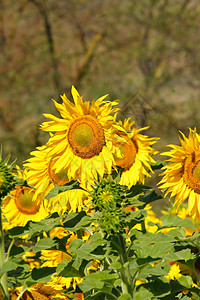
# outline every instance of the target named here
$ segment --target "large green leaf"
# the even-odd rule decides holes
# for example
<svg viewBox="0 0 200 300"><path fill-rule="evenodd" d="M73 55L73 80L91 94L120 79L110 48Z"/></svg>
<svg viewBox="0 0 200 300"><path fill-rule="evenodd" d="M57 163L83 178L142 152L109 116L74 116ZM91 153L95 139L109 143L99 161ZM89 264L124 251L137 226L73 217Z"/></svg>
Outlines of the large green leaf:
<svg viewBox="0 0 200 300"><path fill-rule="evenodd" d="M110 273L110 271L106 270L102 270L104 271L100 271L93 273L89 274L88 276L84 278L84 281L79 284L79 286L84 293L94 289L96 289L99 291L104 288L104 285L109 284L109 285L114 283L114 281L118 278L118 274L114 273Z"/></svg>
<svg viewBox="0 0 200 300"><path fill-rule="evenodd" d="M10 260L5 262L4 262L1 268L0 277L6 272L13 270L16 270L19 266L17 263Z"/></svg>
<svg viewBox="0 0 200 300"><path fill-rule="evenodd" d="M86 215L85 211L82 211L78 213L69 213L63 221L63 227L68 230L73 231L77 231L83 229L85 229L85 227L89 226L91 222L91 218L90 217Z"/></svg>
<svg viewBox="0 0 200 300"><path fill-rule="evenodd" d="M84 275L81 271L76 269L77 268L74 268L72 264L73 264L73 262L69 262L65 260L61 261L58 265L56 269L56 272L58 276L69 277L83 277Z"/></svg>
<svg viewBox="0 0 200 300"><path fill-rule="evenodd" d="M64 185L61 185L61 186L57 184L54 187L46 196L45 199L47 199L47 200L54 197L63 192L74 189L83 189L79 186L79 182L73 180L69 182Z"/></svg>
<svg viewBox="0 0 200 300"><path fill-rule="evenodd" d="M56 244L54 240L50 238L45 238L41 239L37 242L35 246L32 247L32 249L36 254L36 252L44 250L53 248L55 245Z"/></svg>
<svg viewBox="0 0 200 300"><path fill-rule="evenodd" d="M177 216L174 216L170 214L166 214L161 217L162 225L160 228L164 228L177 227L184 227L189 228L195 230L196 230L196 228L192 221L186 218L187 219L182 219Z"/></svg>
<svg viewBox="0 0 200 300"><path fill-rule="evenodd" d="M76 250L76 252L77 256L81 259L89 260L98 259L100 260L104 258L105 256L105 251L104 249L106 242L102 237L103 236L99 233L94 233L88 240L88 241L81 245L81 247ZM71 252L71 248L69 248L70 250ZM73 244L72 245L73 247Z"/></svg>

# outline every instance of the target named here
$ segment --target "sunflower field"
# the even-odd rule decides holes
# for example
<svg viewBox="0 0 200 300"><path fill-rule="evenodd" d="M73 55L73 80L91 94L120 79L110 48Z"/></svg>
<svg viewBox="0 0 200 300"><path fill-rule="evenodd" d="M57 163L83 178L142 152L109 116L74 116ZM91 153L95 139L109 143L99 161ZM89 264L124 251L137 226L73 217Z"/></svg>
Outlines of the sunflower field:
<svg viewBox="0 0 200 300"><path fill-rule="evenodd" d="M185 299L200 299L200 240L199 236L200 224L200 136L195 129L189 129L188 138L180 132L180 145L169 145L170 149L162 154L165 160L155 160L158 153L154 148L154 144L158 141L159 137L149 137L143 133L147 127L138 128L132 119L119 120L118 100L110 101L106 99L107 95L101 97L95 101L84 101L76 89L72 86L73 103L64 93L61 104L53 100L60 117L49 114L43 114L49 120L41 124L40 129L47 132L48 138L46 143L32 151L21 168L8 157L4 160L1 152L0 165L0 197L1 201L0 240L0 282L1 292L0 299L5 300L63 300L74 299L79 300L128 299L141 300L161 299L166 300ZM155 202L164 198L167 204L172 197L171 205L157 216L152 207ZM146 179L159 169L160 176L156 189L146 184Z"/></svg>

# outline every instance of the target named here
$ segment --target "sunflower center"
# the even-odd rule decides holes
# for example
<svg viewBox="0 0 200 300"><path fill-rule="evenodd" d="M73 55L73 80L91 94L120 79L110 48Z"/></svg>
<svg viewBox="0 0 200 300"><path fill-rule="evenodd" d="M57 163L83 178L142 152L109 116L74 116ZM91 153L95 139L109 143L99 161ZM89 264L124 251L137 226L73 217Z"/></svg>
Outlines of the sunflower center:
<svg viewBox="0 0 200 300"><path fill-rule="evenodd" d="M55 170L51 167L53 167L54 162L51 160L48 165L48 174L53 184L56 185L54 184L62 185L67 184L65 183L69 182L68 175L67 176L67 171L66 169L62 169L60 172L56 173L55 174Z"/></svg>
<svg viewBox="0 0 200 300"><path fill-rule="evenodd" d="M16 205L20 211L26 214L34 214L38 212L39 210L40 205L33 200L34 191L31 190L31 189L24 187L20 188L22 189L18 189L15 195L15 201Z"/></svg>
<svg viewBox="0 0 200 300"><path fill-rule="evenodd" d="M113 196L112 192L108 191L103 191L101 195L100 194L100 198L104 203L108 202L107 203L112 201L113 200Z"/></svg>
<svg viewBox="0 0 200 300"><path fill-rule="evenodd" d="M188 186L190 188L195 192L199 194L200 194L200 156L195 156L195 154L194 153L187 157L184 165L184 169L183 178L185 182Z"/></svg>
<svg viewBox="0 0 200 300"><path fill-rule="evenodd" d="M97 155L101 152L104 145L105 145L105 141L104 132L102 127L98 120L92 116L88 115L86 115L78 118L72 122L69 128L68 135L68 141L71 149L75 155L85 159L87 158L91 158Z"/></svg>
<svg viewBox="0 0 200 300"><path fill-rule="evenodd" d="M198 161L196 165L193 169L193 175L196 181L197 180L200 184L200 161Z"/></svg>
<svg viewBox="0 0 200 300"><path fill-rule="evenodd" d="M121 153L122 157L113 156L115 157L116 164L121 167L124 168L125 171L129 170L135 161L136 156L137 152L137 146L135 143L135 142L128 138L126 138L126 139L128 143L118 143L114 145L117 147L118 147Z"/></svg>

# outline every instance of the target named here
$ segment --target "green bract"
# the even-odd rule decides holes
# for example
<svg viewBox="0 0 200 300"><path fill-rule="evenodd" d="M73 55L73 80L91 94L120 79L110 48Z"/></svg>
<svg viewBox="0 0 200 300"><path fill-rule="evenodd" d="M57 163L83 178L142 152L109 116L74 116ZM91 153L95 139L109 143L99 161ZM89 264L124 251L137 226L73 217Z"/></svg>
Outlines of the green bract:
<svg viewBox="0 0 200 300"><path fill-rule="evenodd" d="M2 162L2 157L0 157L0 198L2 198L8 194L11 190L13 190L16 184L16 180L14 175L12 173L13 168L13 164L9 164L8 161L9 160L8 158L3 161Z"/></svg>

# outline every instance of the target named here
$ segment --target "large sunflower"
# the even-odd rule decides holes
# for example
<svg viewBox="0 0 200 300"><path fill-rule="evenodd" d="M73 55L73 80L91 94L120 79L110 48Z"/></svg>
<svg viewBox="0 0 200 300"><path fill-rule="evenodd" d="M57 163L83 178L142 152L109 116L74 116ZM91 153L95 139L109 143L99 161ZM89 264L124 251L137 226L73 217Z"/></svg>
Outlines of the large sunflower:
<svg viewBox="0 0 200 300"><path fill-rule="evenodd" d="M150 176L147 170L152 171L150 163L155 162L152 156L158 152L151 147L159 138L150 138L145 135L139 133L148 128L141 128L133 127L135 122L133 120L130 124L129 119L124 120L124 125L120 120L119 125L125 129L122 132L119 126L115 126L116 128L115 134L121 138L121 141L113 141L113 151L115 154L114 156L116 165L121 166L124 170L122 173L120 184L129 186L135 185L139 181L144 182L145 176Z"/></svg>
<svg viewBox="0 0 200 300"><path fill-rule="evenodd" d="M190 216L200 218L200 135L196 133L196 128L193 130L189 128L189 135L188 139L182 132L182 140L180 137L181 146L169 145L172 149L168 152L162 154L170 157L168 160L170 163L164 167L163 177L159 184L162 189L167 189L165 196L170 192L170 198L175 196L175 206L178 207L183 201L188 199L188 207Z"/></svg>
<svg viewBox="0 0 200 300"><path fill-rule="evenodd" d="M117 104L117 101L110 101L104 100L107 95L103 96L96 101L88 101L84 102L74 87L72 87L72 95L74 100L74 104L68 100L65 94L61 97L64 103L60 104L54 101L56 107L62 117L62 120L50 114L43 114L48 118L52 120L41 125L41 129L45 131L55 132L50 138L47 144L48 158L57 159L53 167L55 173L59 173L62 169L67 169L67 174L70 180L75 178L81 181L82 186L86 187L88 183L96 179L98 174L103 177L104 173L110 173L114 162L113 156L108 146L107 142L113 140L113 128L114 118L110 114L118 110L112 107Z"/></svg>
<svg viewBox="0 0 200 300"><path fill-rule="evenodd" d="M34 221L36 222L48 216L48 212L45 209L43 203L44 199L42 193L39 197L35 197L35 190L31 188L23 186L16 186L14 190L12 190L8 196L4 197L2 204L2 215L6 218L8 222L3 222L4 229L8 229L17 226L24 226L29 221ZM20 178L27 179L26 172L21 172ZM18 171L18 176L20 173Z"/></svg>
<svg viewBox="0 0 200 300"><path fill-rule="evenodd" d="M27 160L27 161L24 165L27 171L27 177L29 184L33 185L36 189L36 196L43 194L46 195L53 189L56 184L63 185L69 182L68 174L66 169L61 169L57 174L53 168L56 161L56 159L48 158L47 155L48 152L45 146L41 146L43 147L39 147L34 151L30 153L34 156ZM62 213L66 211L73 211L80 210L85 202L87 202L87 194L84 190L80 189L74 189L61 193L56 196L44 201L45 208L51 213L55 212Z"/></svg>

